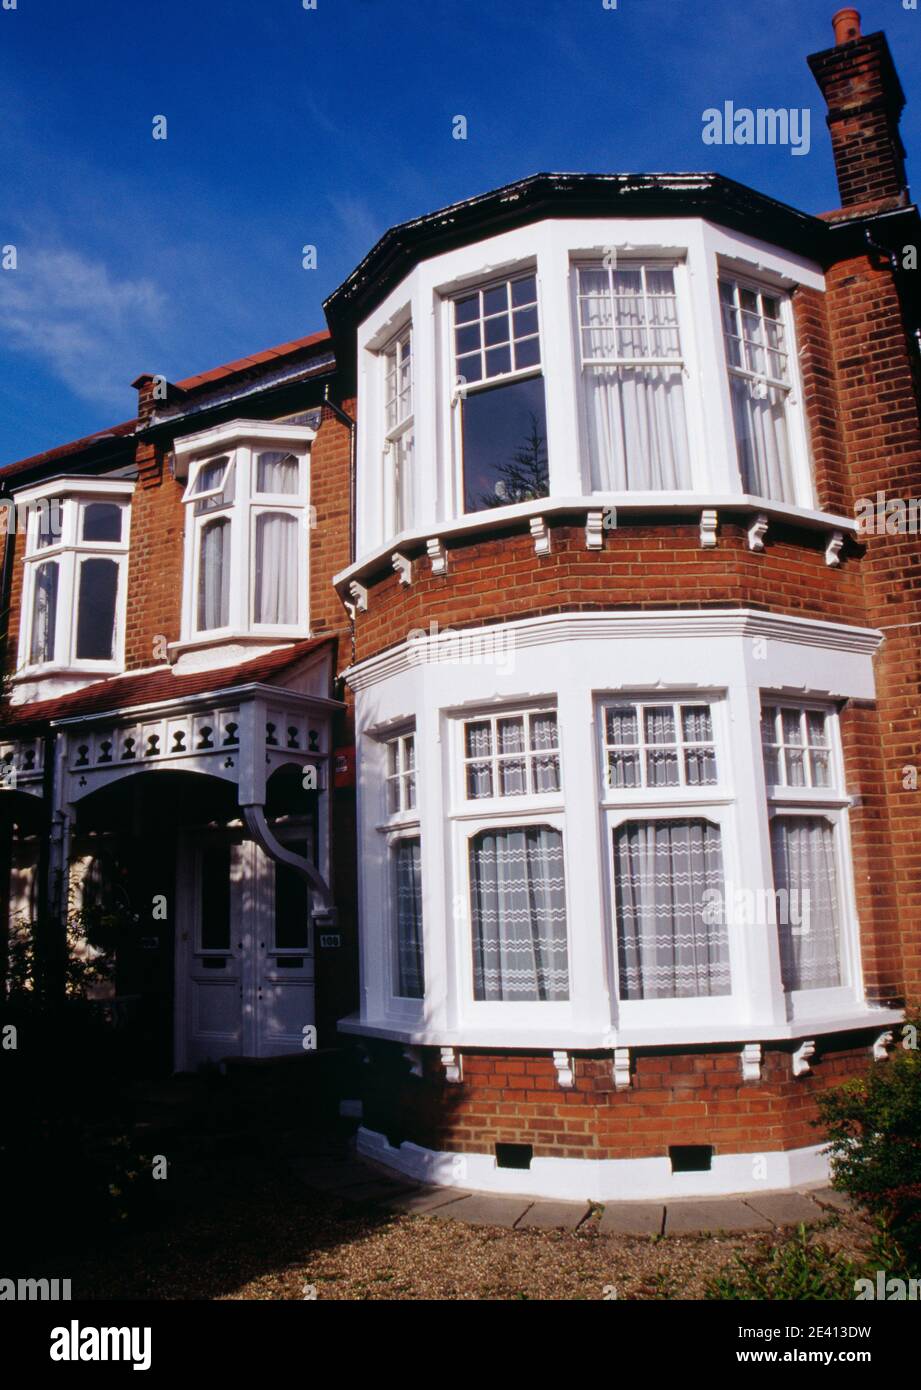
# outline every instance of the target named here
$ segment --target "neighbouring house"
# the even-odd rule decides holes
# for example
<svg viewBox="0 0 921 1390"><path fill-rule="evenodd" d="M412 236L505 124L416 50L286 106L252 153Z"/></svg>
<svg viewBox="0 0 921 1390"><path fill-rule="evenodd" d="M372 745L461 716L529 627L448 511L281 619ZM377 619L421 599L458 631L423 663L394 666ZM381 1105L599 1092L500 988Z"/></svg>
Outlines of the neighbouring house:
<svg viewBox="0 0 921 1390"><path fill-rule="evenodd" d="M862 35L855 10L835 16L836 45L808 59L826 102L842 207L813 217L716 174L537 175L391 229L324 305L329 330L176 383L141 375L136 420L3 468L8 699L3 715L2 880L12 947L30 943L46 980L64 976L68 925L114 1014L141 1029L160 1070L296 1052L309 1043L356 1045L366 1058L360 1150L410 1174L469 1187L599 1199L780 1188L823 1177L816 1097L898 1043L904 1003L921 995L921 544L910 501L921 497L919 216L909 197L898 125L905 99L883 34Z"/></svg>

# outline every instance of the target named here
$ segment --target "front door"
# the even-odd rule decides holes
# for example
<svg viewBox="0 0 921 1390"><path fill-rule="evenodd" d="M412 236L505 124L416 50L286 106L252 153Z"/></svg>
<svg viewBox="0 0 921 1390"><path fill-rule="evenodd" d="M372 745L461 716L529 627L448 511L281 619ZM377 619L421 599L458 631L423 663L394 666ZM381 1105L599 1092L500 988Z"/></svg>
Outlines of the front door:
<svg viewBox="0 0 921 1390"><path fill-rule="evenodd" d="M186 842L180 866L179 947L177 951L176 1070L188 1070L233 1056L263 1057L299 1052L315 1019L315 971L309 894L306 882L292 870L271 860L255 843L242 837L239 831L203 832ZM302 827L279 834L297 853L308 852L308 832Z"/></svg>

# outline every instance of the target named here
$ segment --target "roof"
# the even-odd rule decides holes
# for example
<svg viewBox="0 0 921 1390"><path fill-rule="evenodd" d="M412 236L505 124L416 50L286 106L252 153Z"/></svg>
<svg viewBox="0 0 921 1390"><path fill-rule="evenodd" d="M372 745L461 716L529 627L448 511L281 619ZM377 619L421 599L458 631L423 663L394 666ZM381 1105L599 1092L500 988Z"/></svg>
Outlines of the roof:
<svg viewBox="0 0 921 1390"><path fill-rule="evenodd" d="M367 314L418 261L466 243L547 217L612 217L668 216L705 217L821 262L828 228L818 219L714 172L696 173L618 174L540 173L389 228L352 273L323 304L335 337Z"/></svg>
<svg viewBox="0 0 921 1390"><path fill-rule="evenodd" d="M336 640L331 637L320 637L299 642L229 667L178 673L169 665L146 671L113 677L53 699L10 706L3 712L0 727L13 730L26 726L48 725L51 721L99 713L120 711L245 684L266 682Z"/></svg>
<svg viewBox="0 0 921 1390"><path fill-rule="evenodd" d="M326 329L227 363L174 383L184 395L193 393L216 382L251 373L259 367L301 354L309 354L310 350L330 342L330 334ZM91 456L104 451L101 447L114 440L120 441L132 438L141 423L138 419L132 419L0 468L0 485L8 477L35 470L40 470L68 459L83 455ZM141 376L134 384L149 378Z"/></svg>

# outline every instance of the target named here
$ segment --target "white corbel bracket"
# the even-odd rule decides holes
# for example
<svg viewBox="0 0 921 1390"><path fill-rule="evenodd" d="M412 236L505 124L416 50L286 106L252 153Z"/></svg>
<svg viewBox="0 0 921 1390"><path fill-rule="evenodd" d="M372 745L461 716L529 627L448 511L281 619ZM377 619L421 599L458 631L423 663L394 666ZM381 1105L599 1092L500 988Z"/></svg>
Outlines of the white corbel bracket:
<svg viewBox="0 0 921 1390"><path fill-rule="evenodd" d="M604 545L604 513L600 510L588 511L586 516L585 535L586 548L590 550L602 550Z"/></svg>
<svg viewBox="0 0 921 1390"><path fill-rule="evenodd" d="M631 1085L630 1048L615 1048L613 1059L613 1079L616 1090L629 1089Z"/></svg>
<svg viewBox="0 0 921 1390"><path fill-rule="evenodd" d="M564 1050L554 1050L553 1055L553 1061L557 1074L558 1083L561 1088L568 1089L574 1087L574 1075L573 1060L570 1054Z"/></svg>
<svg viewBox="0 0 921 1390"><path fill-rule="evenodd" d="M760 552L764 550L764 538L768 530L769 522L768 517L763 514L759 514L747 531L748 541L748 547L751 551Z"/></svg>
<svg viewBox="0 0 921 1390"><path fill-rule="evenodd" d="M463 1077L462 1054L456 1049L452 1047L441 1047L440 1052L441 1062L445 1071L445 1079L448 1084L461 1084Z"/></svg>
<svg viewBox="0 0 921 1390"><path fill-rule="evenodd" d="M412 585L412 561L406 556L398 552L394 552L391 557L392 567L399 577L399 584L407 586Z"/></svg>
<svg viewBox="0 0 921 1390"><path fill-rule="evenodd" d="M888 1059L888 1050L893 1041L893 1032L889 1030L880 1034L875 1040L872 1045L872 1055L875 1061L880 1061Z"/></svg>
<svg viewBox="0 0 921 1390"><path fill-rule="evenodd" d="M354 605L356 611L366 611L368 607L368 591L366 587L354 580L349 583L349 589Z"/></svg>
<svg viewBox="0 0 921 1390"><path fill-rule="evenodd" d="M827 566L837 567L841 564L840 555L844 542L844 537L842 532L838 531L834 531L828 541L825 552L825 561Z"/></svg>
<svg viewBox="0 0 921 1390"><path fill-rule="evenodd" d="M409 1046L403 1049L403 1057L409 1065L410 1076L411 1075L421 1078L423 1075L423 1053L421 1048L413 1046Z"/></svg>
<svg viewBox="0 0 921 1390"><path fill-rule="evenodd" d="M717 546L718 513L716 509L708 508L701 511L700 526L700 544L702 548L712 548Z"/></svg>
<svg viewBox="0 0 921 1390"><path fill-rule="evenodd" d="M535 554L540 555L546 555L551 553L551 536L544 517L535 517L530 520L530 531L534 542Z"/></svg>
<svg viewBox="0 0 921 1390"><path fill-rule="evenodd" d="M434 575L443 575L447 573L448 567L448 555L441 538L428 538L426 545L427 553L431 562L431 570Z"/></svg>
<svg viewBox="0 0 921 1390"><path fill-rule="evenodd" d="M741 1069L744 1082L760 1082L762 1078L762 1045L758 1043L749 1043L743 1046L741 1053Z"/></svg>
<svg viewBox="0 0 921 1390"><path fill-rule="evenodd" d="M792 1056L792 1069L794 1077L803 1076L811 1070L811 1060L815 1052L816 1045L814 1040L804 1040Z"/></svg>

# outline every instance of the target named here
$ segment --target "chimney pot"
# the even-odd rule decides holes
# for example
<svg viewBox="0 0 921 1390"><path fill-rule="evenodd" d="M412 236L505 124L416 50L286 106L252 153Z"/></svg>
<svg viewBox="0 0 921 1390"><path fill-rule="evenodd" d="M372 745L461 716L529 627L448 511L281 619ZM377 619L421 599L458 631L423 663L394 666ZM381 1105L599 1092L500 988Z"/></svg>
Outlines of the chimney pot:
<svg viewBox="0 0 921 1390"><path fill-rule="evenodd" d="M861 15L855 8L845 8L840 10L834 15L832 20L835 36L836 45L841 45L861 37Z"/></svg>

